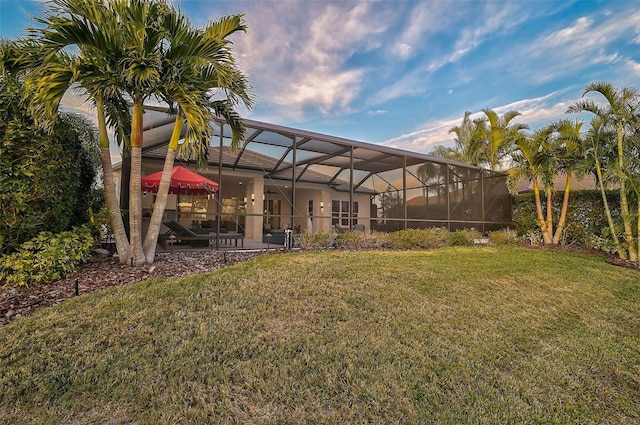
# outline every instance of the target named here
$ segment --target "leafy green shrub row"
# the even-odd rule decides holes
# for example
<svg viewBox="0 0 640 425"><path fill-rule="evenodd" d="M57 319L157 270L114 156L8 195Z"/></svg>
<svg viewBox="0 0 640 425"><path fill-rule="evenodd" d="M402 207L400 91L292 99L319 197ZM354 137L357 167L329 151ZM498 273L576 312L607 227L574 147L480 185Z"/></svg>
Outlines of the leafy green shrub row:
<svg viewBox="0 0 640 425"><path fill-rule="evenodd" d="M0 257L0 282L15 286L26 286L30 284L47 283L67 276L75 271L79 265L89 258L94 247L94 239L90 230L86 225L71 231L67 231L56 234L49 232L42 232L32 239L19 246L17 251Z"/></svg>
<svg viewBox="0 0 640 425"><path fill-rule="evenodd" d="M396 249L400 250L419 249L434 249L449 246L466 246L473 245L475 240L482 238L481 232L473 229L450 232L444 228L430 228L428 229L408 229L390 233L378 232L347 232L338 234L334 233L305 233L295 236L296 245L305 250L344 249ZM489 233L489 244L505 244L520 243L516 233L508 229Z"/></svg>
<svg viewBox="0 0 640 425"><path fill-rule="evenodd" d="M571 193L568 208L566 225L560 243L567 245L572 245L612 252L613 244L604 210L601 194L598 190L582 190ZM516 232L536 244L540 240L538 227L536 223L537 219L533 194L529 193L513 196L513 220ZM608 191L607 196L612 215L615 222L620 222L619 192L614 191ZM559 218L562 201L562 192L556 192L553 198L553 214L555 219ZM554 228L558 224L554 222Z"/></svg>
<svg viewBox="0 0 640 425"><path fill-rule="evenodd" d="M447 229L441 228L433 228L429 229L407 229L387 234L385 247L393 249L415 249L417 248L430 249L443 247L448 245L448 239L449 233Z"/></svg>
<svg viewBox="0 0 640 425"><path fill-rule="evenodd" d="M506 229L492 232L488 233L489 243L493 245L503 245L520 244L523 239L519 238L517 232L508 228Z"/></svg>
<svg viewBox="0 0 640 425"><path fill-rule="evenodd" d="M13 252L23 243L36 237L41 231L60 232L88 222L87 209L91 206L98 210L103 202L100 191L94 188L99 166L99 150L96 131L92 123L80 115L62 114L50 133L42 130L35 122L23 100L24 86L19 80L3 76L0 83L0 255Z"/></svg>

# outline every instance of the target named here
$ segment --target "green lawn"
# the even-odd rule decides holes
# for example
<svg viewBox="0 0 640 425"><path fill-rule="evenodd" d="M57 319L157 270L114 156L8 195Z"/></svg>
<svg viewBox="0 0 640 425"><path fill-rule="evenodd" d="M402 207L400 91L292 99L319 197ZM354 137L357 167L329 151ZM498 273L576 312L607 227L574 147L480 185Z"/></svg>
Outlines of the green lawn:
<svg viewBox="0 0 640 425"><path fill-rule="evenodd" d="M196 424L200 423L303 424L389 423L488 424L558 423L563 424L640 423L640 272L607 265L600 257L542 250L482 247L403 252L330 252L268 256L214 273L171 280L154 280L76 298L0 328L0 413L3 423L83 423Z"/></svg>

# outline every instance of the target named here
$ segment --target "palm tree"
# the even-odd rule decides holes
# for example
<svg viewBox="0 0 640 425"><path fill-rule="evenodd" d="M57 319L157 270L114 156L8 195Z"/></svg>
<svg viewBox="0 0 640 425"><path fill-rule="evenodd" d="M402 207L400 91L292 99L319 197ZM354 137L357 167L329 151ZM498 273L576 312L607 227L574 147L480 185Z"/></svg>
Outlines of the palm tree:
<svg viewBox="0 0 640 425"><path fill-rule="evenodd" d="M106 135L106 122L121 128L128 129L131 158L130 187L130 244L117 244L121 262L138 266L145 262L141 230L141 156L144 100L152 97L168 99L178 107L177 122L179 128L185 120L187 127L187 142L209 140L211 109L227 119L234 130L234 142L239 143L242 127L241 120L232 108L239 99L250 105L247 81L237 69L224 39L233 32L245 28L239 17L232 17L198 31L191 29L185 18L161 0L53 0L45 17L38 20L45 28L32 30L40 53L37 61L31 61L31 68L39 71L41 76L54 57L70 46L75 46L79 52L65 78L45 84L33 78L40 103L46 107L42 111L56 110L62 95L75 82L86 90L97 105L102 135ZM213 87L234 95L222 101L211 102L205 92ZM116 195L109 185L114 181L109 176L110 158L105 168L105 190ZM125 104L124 99L132 106L132 118L125 120L121 105ZM178 128L172 141L174 155L181 132ZM117 203L109 202L112 218L116 219ZM170 176L173 156L164 170ZM155 247L150 257L151 262L155 254ZM102 137L103 143L107 144L108 138ZM107 112L107 119L99 115Z"/></svg>
<svg viewBox="0 0 640 425"><path fill-rule="evenodd" d="M610 149L612 145L605 142L615 137L615 131L612 131L601 118L596 116L590 122L590 127L586 133L584 140L583 153L584 159L578 165L582 174L593 173L596 177L597 182L602 198L605 214L615 249L620 259L627 259L627 254L619 239L617 230L613 219L606 192L606 185L614 181L612 168L610 164L615 162L615 153Z"/></svg>
<svg viewBox="0 0 640 425"><path fill-rule="evenodd" d="M128 111L125 101L114 92L114 72L107 72L112 68L106 61L116 55L103 53L110 44L106 37L106 25L102 25L103 31L94 31L90 37L75 28L85 28L87 23L76 20L64 23L57 15L57 10L54 4L50 13L38 21L46 26L41 29L30 29L30 37L3 47L2 64L5 70L23 77L28 88L27 95L32 112L37 122L46 129L52 128L57 116L60 103L64 94L74 87L81 87L96 105L106 204L109 211L117 249L123 261L124 255L130 249L120 211L115 188L107 127L108 123L125 122ZM62 48L68 45L80 46L80 54L73 56L67 54ZM118 141L123 142L126 125L114 125ZM79 7L90 6L82 1L73 4ZM109 109L112 113L106 118L104 109ZM91 52L103 52L92 56ZM105 99L109 101L107 106Z"/></svg>
<svg viewBox="0 0 640 425"><path fill-rule="evenodd" d="M450 129L448 133L455 133L456 147L452 154L457 158L450 158L474 165L480 165L482 161L482 152L483 132L482 130L485 126L485 121L483 118L472 120L470 117L472 112L466 111L461 124Z"/></svg>
<svg viewBox="0 0 640 425"><path fill-rule="evenodd" d="M556 134L555 143L556 147L555 151L558 158L559 171L566 175L566 182L564 190L563 199L560 215L556 230L553 237L553 244L558 244L565 226L572 178L577 164L582 158L582 154L581 150L582 146L581 134L582 122L566 120L562 120L551 125Z"/></svg>
<svg viewBox="0 0 640 425"><path fill-rule="evenodd" d="M524 177L533 183L534 196L536 205L537 223L542 233L544 244L553 244L553 237L551 203L553 180L555 169L550 152L553 148L552 138L553 134L553 127L547 126L534 132L530 135L522 135L515 141L517 148L511 154L515 169L508 179L509 190L513 193L517 193L517 182ZM543 213L540 192L540 181L543 184L547 199L547 210L546 219Z"/></svg>
<svg viewBox="0 0 640 425"><path fill-rule="evenodd" d="M607 101L606 105L600 105L591 99L584 98L569 107L567 112L575 113L584 112L590 112L601 118L605 124L615 128L616 134L616 152L617 156L614 168L616 179L619 186L620 198L620 205L624 231L624 237L630 260L638 263L638 251L634 239L632 224L633 218L629 211L629 206L627 194L627 161L625 160L629 147L627 142L629 135L634 133L638 122L637 118L639 94L635 88L627 88L615 89L610 83L598 82L587 85L582 96L592 93L598 93Z"/></svg>
<svg viewBox="0 0 640 425"><path fill-rule="evenodd" d="M232 147L237 147L245 131L244 125L234 108L239 102L249 109L253 101L248 82L237 66L227 46L230 42L226 39L233 33L247 30L241 15L223 17L219 20L210 22L204 30L193 30L183 16L176 15L170 26L169 41L173 41L163 53L168 76L164 74L163 99L171 105L176 105L177 113L173 132L169 144L156 201L143 247L146 261L151 264L154 259L158 236L162 223L174 160L180 146L183 150L183 154L201 159L206 158L208 151L208 142L211 136L210 121L211 110L215 115L222 116L232 129ZM210 92L215 89L224 92L225 100L209 100ZM185 118L187 125L187 129L184 143L179 145Z"/></svg>
<svg viewBox="0 0 640 425"><path fill-rule="evenodd" d="M487 120L482 122L485 124L478 128L483 142L479 146L481 158L487 163L491 171L496 171L502 160L507 157L512 149L515 142L520 136L520 130L528 129L528 125L520 123L511 123L515 118L521 115L518 111L508 111L501 117L494 111L488 108L482 110L486 116Z"/></svg>

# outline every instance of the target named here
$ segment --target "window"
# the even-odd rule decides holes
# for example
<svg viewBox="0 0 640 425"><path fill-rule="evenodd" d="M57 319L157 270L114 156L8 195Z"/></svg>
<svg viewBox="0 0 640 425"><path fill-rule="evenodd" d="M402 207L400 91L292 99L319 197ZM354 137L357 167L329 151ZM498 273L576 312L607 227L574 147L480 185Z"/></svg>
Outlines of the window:
<svg viewBox="0 0 640 425"><path fill-rule="evenodd" d="M180 218L190 219L194 220L205 219L207 218L207 212L208 200L206 196L179 195L177 205Z"/></svg>
<svg viewBox="0 0 640 425"><path fill-rule="evenodd" d="M353 207L350 212L348 201L342 201L332 200L332 225L349 226L349 219L350 217L354 219L354 221L357 220L358 214L358 202L353 202Z"/></svg>
<svg viewBox="0 0 640 425"><path fill-rule="evenodd" d="M264 215L264 224L272 229L277 229L281 227L281 216L280 218L281 210L281 201L279 200L270 199L263 201Z"/></svg>

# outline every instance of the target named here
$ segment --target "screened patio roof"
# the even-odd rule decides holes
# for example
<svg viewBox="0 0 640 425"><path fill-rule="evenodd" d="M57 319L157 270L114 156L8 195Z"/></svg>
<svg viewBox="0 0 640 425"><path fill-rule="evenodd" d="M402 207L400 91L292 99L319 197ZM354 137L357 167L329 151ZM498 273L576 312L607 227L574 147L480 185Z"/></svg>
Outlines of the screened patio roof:
<svg viewBox="0 0 640 425"><path fill-rule="evenodd" d="M419 184L427 184L425 177L416 172L416 168L426 163L441 165L443 169L450 165L479 173L480 168L458 162L414 152L327 135L248 119L243 119L247 129L244 142L238 150L230 150L231 130L224 121L211 121L215 137L210 141L209 154L209 166L217 166L220 159L223 167L227 169L252 171L262 173L266 180L278 180L315 183L327 185L338 191L353 191L359 193L379 193L390 189L402 189L402 171L406 169L412 180ZM146 107L144 118L144 136L143 157L162 159L166 156L168 143L173 128L175 116L168 114L164 107ZM220 145L223 153L220 158Z"/></svg>

